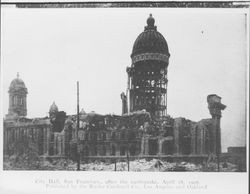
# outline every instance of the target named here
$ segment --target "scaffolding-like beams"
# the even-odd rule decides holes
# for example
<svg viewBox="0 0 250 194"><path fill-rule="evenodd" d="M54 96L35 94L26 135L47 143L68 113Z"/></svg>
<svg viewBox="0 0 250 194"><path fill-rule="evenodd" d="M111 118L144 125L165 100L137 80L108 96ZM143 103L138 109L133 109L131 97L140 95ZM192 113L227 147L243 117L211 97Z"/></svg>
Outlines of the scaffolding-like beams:
<svg viewBox="0 0 250 194"><path fill-rule="evenodd" d="M166 116L167 110L166 112L167 104L167 69L168 63L163 61L155 60L146 60L142 61L138 61L132 64L132 67L127 69L128 77L128 91L130 102L129 107L131 112L145 109L147 111L153 116L159 117Z"/></svg>

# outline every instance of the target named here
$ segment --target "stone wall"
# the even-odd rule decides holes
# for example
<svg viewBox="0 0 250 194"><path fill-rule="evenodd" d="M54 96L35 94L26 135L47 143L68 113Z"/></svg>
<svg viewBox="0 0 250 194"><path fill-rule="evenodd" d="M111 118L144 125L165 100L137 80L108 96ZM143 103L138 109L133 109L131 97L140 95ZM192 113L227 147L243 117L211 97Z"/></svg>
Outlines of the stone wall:
<svg viewBox="0 0 250 194"><path fill-rule="evenodd" d="M31 147L36 151L38 155L49 156L68 157L66 158L76 159L77 150L80 154L82 159L93 156L165 156L169 155L178 156L184 156L207 155L215 152L214 145L215 139L214 135L215 131L213 123L213 119L205 119L196 123L184 118L176 118L166 117L162 120L152 120L147 112L137 112L133 114L120 116L114 115L100 115L93 113L80 115L80 127L77 135L77 128L76 115L68 115L61 132L53 131L54 127L49 118L29 119L5 120L4 125L4 154L10 155L24 153Z"/></svg>
<svg viewBox="0 0 250 194"><path fill-rule="evenodd" d="M27 119L21 118L23 119L9 120L4 122L4 154L8 155L29 153L27 152L32 151L37 152L38 155L45 155L49 153L50 143L51 130L51 126L48 120L44 119L43 120L39 119L35 119L31 120L32 119Z"/></svg>

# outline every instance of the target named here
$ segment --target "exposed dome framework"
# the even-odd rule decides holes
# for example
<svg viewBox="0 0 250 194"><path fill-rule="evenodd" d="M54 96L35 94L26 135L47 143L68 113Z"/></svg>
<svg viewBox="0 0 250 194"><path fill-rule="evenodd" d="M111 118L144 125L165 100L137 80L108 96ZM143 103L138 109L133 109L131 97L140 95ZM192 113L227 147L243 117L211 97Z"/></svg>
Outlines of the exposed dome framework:
<svg viewBox="0 0 250 194"><path fill-rule="evenodd" d="M155 21L151 13L147 21L147 26L145 26L144 30L137 38L134 43L132 52L131 56L132 62L132 66L127 68L128 78L127 96L129 96L128 101L129 99L128 106L129 112L132 112L140 110L145 110L151 113L152 116L161 117L167 115L167 85L168 81L167 76L167 69L169 62L169 58L170 56L168 47L167 42L161 33L157 31L157 27L154 25Z"/></svg>

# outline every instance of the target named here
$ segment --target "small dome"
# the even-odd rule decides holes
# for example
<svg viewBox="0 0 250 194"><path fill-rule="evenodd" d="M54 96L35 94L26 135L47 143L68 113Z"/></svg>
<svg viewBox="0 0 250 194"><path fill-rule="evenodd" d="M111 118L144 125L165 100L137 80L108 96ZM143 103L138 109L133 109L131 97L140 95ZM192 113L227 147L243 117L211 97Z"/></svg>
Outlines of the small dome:
<svg viewBox="0 0 250 194"><path fill-rule="evenodd" d="M151 13L148 19L147 18L147 23L149 27L153 27L155 22L155 20L152 16L152 15Z"/></svg>
<svg viewBox="0 0 250 194"><path fill-rule="evenodd" d="M139 35L134 43L132 52L131 57L135 56L134 55L146 53L157 53L164 54L169 56L169 52L167 43L165 39L161 33L157 31L157 27L154 25L155 21L155 20L152 16L152 14L151 13L149 17L147 20L147 26L145 26L145 30Z"/></svg>
<svg viewBox="0 0 250 194"><path fill-rule="evenodd" d="M18 89L22 88L27 89L23 80L19 78L19 73L17 73L17 78L16 78L13 80L12 81L9 88L12 89Z"/></svg>
<svg viewBox="0 0 250 194"><path fill-rule="evenodd" d="M81 115L86 115L86 113L83 108L82 108L80 112Z"/></svg>
<svg viewBox="0 0 250 194"><path fill-rule="evenodd" d="M50 113L54 112L58 112L58 108L56 104L55 103L54 101L53 103L50 107L49 111Z"/></svg>

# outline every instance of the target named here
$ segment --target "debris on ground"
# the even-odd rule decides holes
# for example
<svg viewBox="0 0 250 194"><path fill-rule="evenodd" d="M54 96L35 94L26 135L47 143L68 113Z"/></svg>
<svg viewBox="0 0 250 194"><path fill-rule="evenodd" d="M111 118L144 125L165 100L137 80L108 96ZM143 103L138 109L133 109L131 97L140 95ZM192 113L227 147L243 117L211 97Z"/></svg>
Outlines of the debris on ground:
<svg viewBox="0 0 250 194"><path fill-rule="evenodd" d="M68 159L62 158L52 158L54 159L44 157L42 158L37 158L32 160L26 155L16 156L14 155L9 157L4 157L3 169L6 170L67 170L72 171L76 170L77 164L76 162ZM157 159L145 160L147 159L137 159L139 160L129 161L129 171L142 172L146 171L155 172L177 171L181 172L188 171L196 171L215 172L218 170L217 163L210 163L205 166L201 164L197 164L186 162L169 162ZM86 163L82 162L80 166L80 170L85 171L116 171L128 171L128 165L127 161L122 161L115 163L99 161L90 162ZM220 163L220 171L225 172L233 172L238 171L238 166L227 162Z"/></svg>

